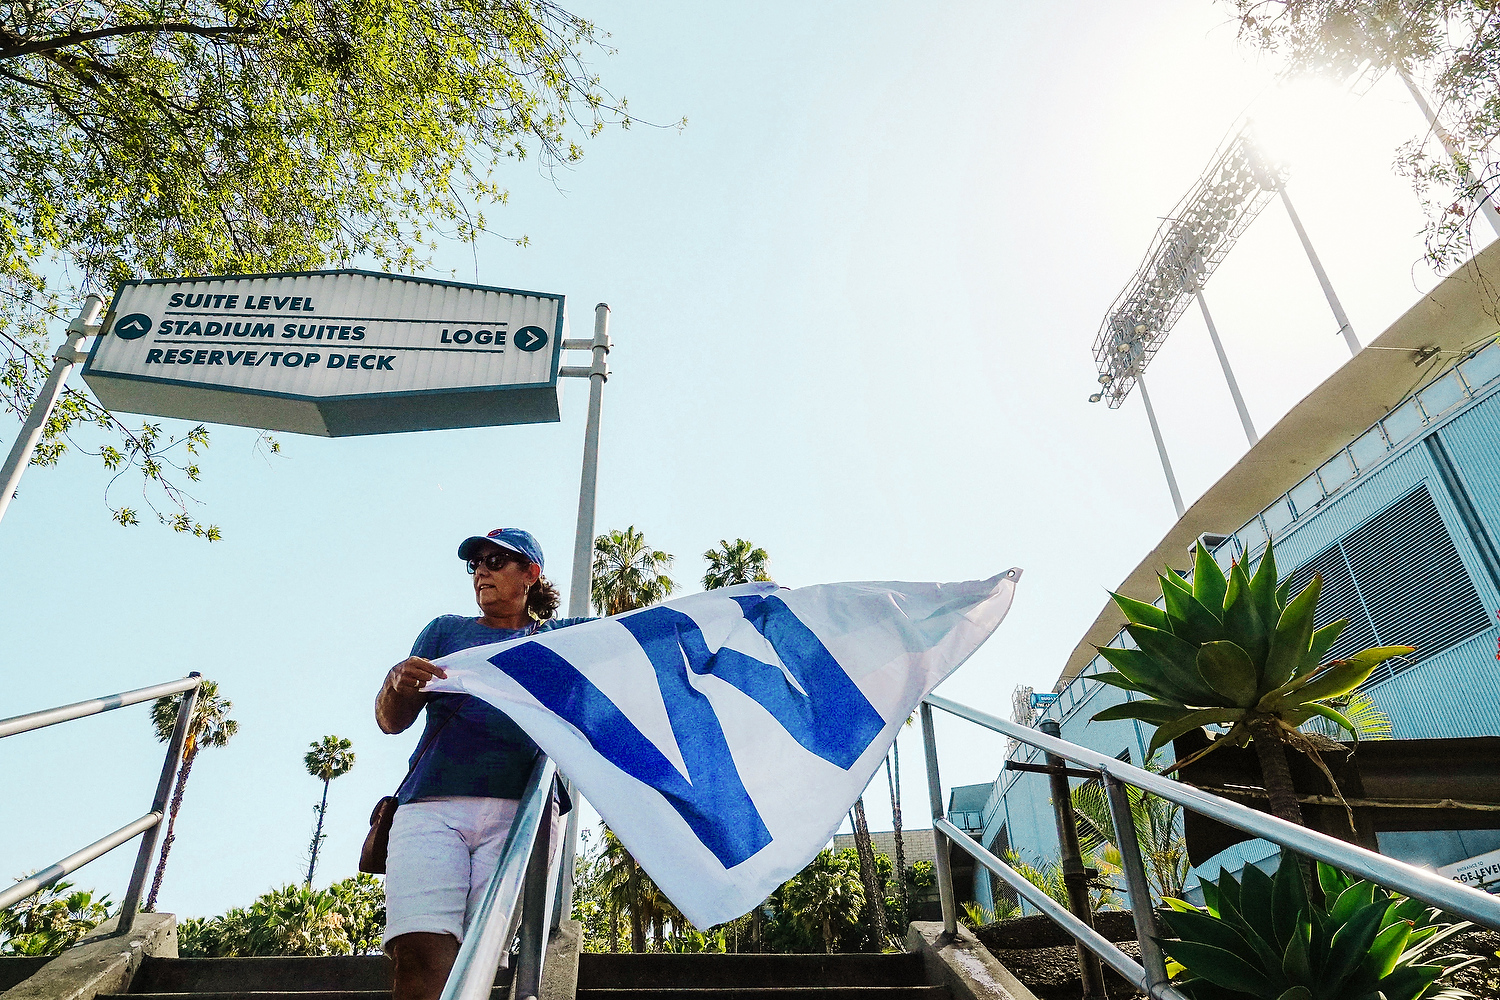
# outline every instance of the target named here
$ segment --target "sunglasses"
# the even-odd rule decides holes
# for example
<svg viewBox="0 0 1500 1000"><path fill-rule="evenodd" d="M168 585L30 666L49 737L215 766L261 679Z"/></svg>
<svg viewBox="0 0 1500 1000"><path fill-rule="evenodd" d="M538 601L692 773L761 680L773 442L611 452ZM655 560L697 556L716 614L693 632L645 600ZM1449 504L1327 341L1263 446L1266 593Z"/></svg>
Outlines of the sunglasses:
<svg viewBox="0 0 1500 1000"><path fill-rule="evenodd" d="M482 563L490 572L497 572L509 563L530 564L528 560L521 556L507 552L493 552L480 557L468 559L466 563L468 573L473 574Z"/></svg>

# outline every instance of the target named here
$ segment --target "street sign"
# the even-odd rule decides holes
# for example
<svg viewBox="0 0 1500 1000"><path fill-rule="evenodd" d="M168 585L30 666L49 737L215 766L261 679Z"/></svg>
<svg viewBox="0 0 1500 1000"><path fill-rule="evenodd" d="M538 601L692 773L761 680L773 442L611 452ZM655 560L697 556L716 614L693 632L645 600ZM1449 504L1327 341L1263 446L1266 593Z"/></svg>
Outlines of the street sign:
<svg viewBox="0 0 1500 1000"><path fill-rule="evenodd" d="M564 296L351 270L126 282L118 289L82 375L102 404L113 410L335 437L353 435L559 420L558 365L564 333Z"/></svg>
<svg viewBox="0 0 1500 1000"><path fill-rule="evenodd" d="M1494 892L1500 888L1500 850L1494 850L1438 869L1438 874L1474 888Z"/></svg>

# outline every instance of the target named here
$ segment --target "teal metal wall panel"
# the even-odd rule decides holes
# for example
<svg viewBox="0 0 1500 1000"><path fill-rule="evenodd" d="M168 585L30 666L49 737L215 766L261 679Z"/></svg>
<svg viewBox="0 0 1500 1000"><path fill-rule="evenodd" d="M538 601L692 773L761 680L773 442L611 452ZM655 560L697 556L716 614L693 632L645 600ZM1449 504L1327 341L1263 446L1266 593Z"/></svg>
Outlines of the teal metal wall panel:
<svg viewBox="0 0 1500 1000"><path fill-rule="evenodd" d="M1367 690L1374 702L1391 716L1395 738L1451 738L1500 734L1500 661L1496 661L1496 629L1491 629Z"/></svg>
<svg viewBox="0 0 1500 1000"><path fill-rule="evenodd" d="M1500 544L1500 393L1493 393L1463 413L1441 429L1440 435L1450 454L1472 502L1492 539Z"/></svg>

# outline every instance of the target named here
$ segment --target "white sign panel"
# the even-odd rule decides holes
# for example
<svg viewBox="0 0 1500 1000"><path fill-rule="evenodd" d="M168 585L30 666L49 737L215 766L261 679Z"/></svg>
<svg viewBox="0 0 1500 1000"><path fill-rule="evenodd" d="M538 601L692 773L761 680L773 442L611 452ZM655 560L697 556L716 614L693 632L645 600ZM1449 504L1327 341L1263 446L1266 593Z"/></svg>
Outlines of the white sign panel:
<svg viewBox="0 0 1500 1000"><path fill-rule="evenodd" d="M253 275L129 282L118 290L82 375L101 403L114 410L331 436L559 420L557 372L565 321L563 296L350 270L277 275Z"/></svg>
<svg viewBox="0 0 1500 1000"><path fill-rule="evenodd" d="M1476 889L1484 888L1493 891L1500 886L1500 850L1496 850L1438 869L1438 874Z"/></svg>

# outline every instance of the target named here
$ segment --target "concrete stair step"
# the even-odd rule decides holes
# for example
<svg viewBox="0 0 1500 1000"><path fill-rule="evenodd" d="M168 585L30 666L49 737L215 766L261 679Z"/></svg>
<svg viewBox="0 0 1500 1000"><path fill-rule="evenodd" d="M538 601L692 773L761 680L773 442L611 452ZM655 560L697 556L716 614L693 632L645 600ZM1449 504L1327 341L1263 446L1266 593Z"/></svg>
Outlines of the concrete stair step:
<svg viewBox="0 0 1500 1000"><path fill-rule="evenodd" d="M0 957L0 994L24 981L50 961L51 957L11 956Z"/></svg>
<svg viewBox="0 0 1500 1000"><path fill-rule="evenodd" d="M951 1000L946 986L856 986L826 985L821 986L764 987L632 988L581 989L577 990L577 1000L698 1000Z"/></svg>
<svg viewBox="0 0 1500 1000"><path fill-rule="evenodd" d="M920 954L615 954L585 953L580 955L579 990L704 989L707 985L716 988L895 987L924 987L928 982Z"/></svg>
<svg viewBox="0 0 1500 1000"><path fill-rule="evenodd" d="M98 994L98 1000L178 1000L389 1000L391 993L390 988L379 990L258 990L183 992L168 992L117 994ZM509 1000L509 985L502 987L496 987L491 991L490 1000Z"/></svg>
<svg viewBox="0 0 1500 1000"><path fill-rule="evenodd" d="M307 993L334 992L338 993L389 992L392 986L392 964L385 955L370 956L144 959L130 987L131 995L198 995L296 992ZM512 973L507 969L498 971L495 982L497 986L508 986Z"/></svg>

